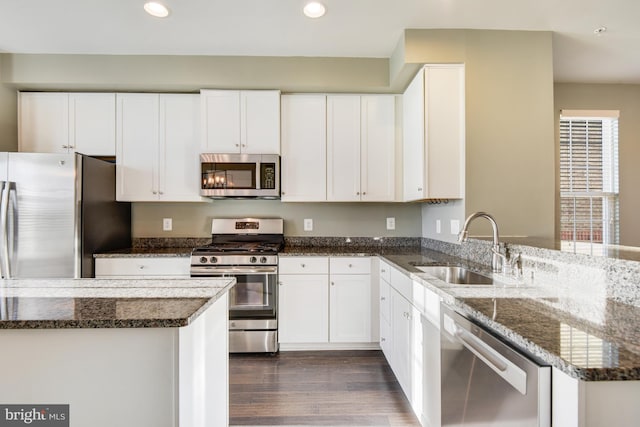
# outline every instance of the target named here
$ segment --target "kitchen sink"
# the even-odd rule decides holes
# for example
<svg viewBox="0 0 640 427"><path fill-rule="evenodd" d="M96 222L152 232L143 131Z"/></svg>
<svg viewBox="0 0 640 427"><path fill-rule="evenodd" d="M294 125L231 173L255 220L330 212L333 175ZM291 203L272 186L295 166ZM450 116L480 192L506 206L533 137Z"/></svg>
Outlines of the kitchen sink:
<svg viewBox="0 0 640 427"><path fill-rule="evenodd" d="M437 278L451 284L462 285L491 285L494 283L492 278L469 270L463 267L455 266L435 266L431 265L427 266L420 266L416 265L415 267L421 271Z"/></svg>

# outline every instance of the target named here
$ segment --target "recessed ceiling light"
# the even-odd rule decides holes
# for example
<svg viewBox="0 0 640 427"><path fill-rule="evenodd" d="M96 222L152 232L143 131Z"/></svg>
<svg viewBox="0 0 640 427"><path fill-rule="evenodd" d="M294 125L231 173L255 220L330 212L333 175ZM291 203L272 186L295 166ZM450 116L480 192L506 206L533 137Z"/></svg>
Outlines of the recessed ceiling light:
<svg viewBox="0 0 640 427"><path fill-rule="evenodd" d="M607 31L607 28L603 26L602 26L600 27L599 27L594 30L594 34L599 35L600 35Z"/></svg>
<svg viewBox="0 0 640 427"><path fill-rule="evenodd" d="M163 18L169 16L169 11L167 7L160 3L156 2L148 2L144 4L144 8L147 13L155 17Z"/></svg>
<svg viewBox="0 0 640 427"><path fill-rule="evenodd" d="M303 11L306 16L310 18L318 18L324 16L326 9L324 5L319 2L312 1L312 2L307 3L304 7Z"/></svg>

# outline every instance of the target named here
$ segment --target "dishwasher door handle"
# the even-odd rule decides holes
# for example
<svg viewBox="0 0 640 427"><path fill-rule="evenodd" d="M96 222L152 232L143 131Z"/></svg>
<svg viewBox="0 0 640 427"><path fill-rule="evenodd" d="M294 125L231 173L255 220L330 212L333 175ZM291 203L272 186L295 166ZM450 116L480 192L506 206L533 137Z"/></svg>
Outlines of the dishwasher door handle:
<svg viewBox="0 0 640 427"><path fill-rule="evenodd" d="M483 342L476 342L474 336L461 329L457 329L455 333L456 337L460 340L465 347L478 356L480 356L485 359L485 363L495 371L505 372L507 369L507 364L490 353L484 346Z"/></svg>

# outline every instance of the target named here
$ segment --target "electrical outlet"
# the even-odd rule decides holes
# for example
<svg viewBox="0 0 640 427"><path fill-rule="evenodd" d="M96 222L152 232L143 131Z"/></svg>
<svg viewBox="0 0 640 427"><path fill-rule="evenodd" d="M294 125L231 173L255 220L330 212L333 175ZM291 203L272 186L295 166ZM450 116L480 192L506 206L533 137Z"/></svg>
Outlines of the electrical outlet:
<svg viewBox="0 0 640 427"><path fill-rule="evenodd" d="M450 231L452 235L458 235L460 231L460 221L458 220L451 220L450 222L450 226L451 230Z"/></svg>
<svg viewBox="0 0 640 427"><path fill-rule="evenodd" d="M303 227L304 231L313 231L313 219L304 219Z"/></svg>
<svg viewBox="0 0 640 427"><path fill-rule="evenodd" d="M390 218L386 218L386 226L387 230L395 230L395 226L396 226L394 217L388 217Z"/></svg>
<svg viewBox="0 0 640 427"><path fill-rule="evenodd" d="M172 231L172 218L163 218L163 231Z"/></svg>
<svg viewBox="0 0 640 427"><path fill-rule="evenodd" d="M442 220L438 219L436 221L436 232L437 234L441 234L442 231L441 226L441 221Z"/></svg>

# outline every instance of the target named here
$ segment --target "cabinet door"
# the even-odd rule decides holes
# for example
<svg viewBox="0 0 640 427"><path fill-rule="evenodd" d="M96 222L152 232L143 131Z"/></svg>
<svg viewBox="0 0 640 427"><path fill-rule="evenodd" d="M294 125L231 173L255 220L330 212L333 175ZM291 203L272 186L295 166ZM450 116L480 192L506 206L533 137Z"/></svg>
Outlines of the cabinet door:
<svg viewBox="0 0 640 427"><path fill-rule="evenodd" d="M157 171L159 166L158 156L159 104L159 94L117 94L116 172L116 198L120 201L158 201L158 193Z"/></svg>
<svg viewBox="0 0 640 427"><path fill-rule="evenodd" d="M282 95L282 145L281 168L281 200L294 202L309 201L326 201L326 95Z"/></svg>
<svg viewBox="0 0 640 427"><path fill-rule="evenodd" d="M407 88L403 95L403 111L402 109L403 120L403 201L410 201L423 199L425 194L424 177L425 154L424 147L425 120L424 113L424 69L421 69Z"/></svg>
<svg viewBox="0 0 640 427"><path fill-rule="evenodd" d="M217 153L240 153L240 92L232 90L202 90L201 95L202 144L201 147L202 152Z"/></svg>
<svg viewBox="0 0 640 427"><path fill-rule="evenodd" d="M360 97L352 95L332 95L327 97L327 201L359 201L361 197L360 182Z"/></svg>
<svg viewBox="0 0 640 427"><path fill-rule="evenodd" d="M160 98L160 127L159 136L160 140L159 151L159 192L160 200L167 201L201 201L199 193L200 170L199 157L199 120L200 100L198 95L170 94L162 94Z"/></svg>
<svg viewBox="0 0 640 427"><path fill-rule="evenodd" d="M426 161L426 198L463 198L464 157L465 121L464 69L463 65L452 64L452 65L437 65L425 67L425 116L427 121L425 133Z"/></svg>
<svg viewBox="0 0 640 427"><path fill-rule="evenodd" d="M241 152L249 154L280 154L280 91L266 91L240 91L241 113L241 134L240 138L241 146Z"/></svg>
<svg viewBox="0 0 640 427"><path fill-rule="evenodd" d="M279 343L327 343L329 338L328 324L329 320L328 315L329 311L328 276L324 275L281 275L278 289L279 331Z"/></svg>
<svg viewBox="0 0 640 427"><path fill-rule="evenodd" d="M393 354L393 337L390 324L388 320L381 316L380 317L380 346L390 366L392 366L396 363L392 360Z"/></svg>
<svg viewBox="0 0 640 427"><path fill-rule="evenodd" d="M395 97L391 95L369 95L361 97L361 160L360 164L361 184L361 201L394 201L395 195Z"/></svg>
<svg viewBox="0 0 640 427"><path fill-rule="evenodd" d="M393 289L391 289L392 307L392 312L391 331L393 343L393 355L392 359L394 363L391 366L402 388L410 400L411 380L411 315L412 311L409 302Z"/></svg>
<svg viewBox="0 0 640 427"><path fill-rule="evenodd" d="M330 342L371 342L371 282L370 275L330 275Z"/></svg>
<svg viewBox="0 0 640 427"><path fill-rule="evenodd" d="M19 130L19 150L25 152L58 153L67 153L69 149L69 105L67 93L56 93L24 92L20 95Z"/></svg>
<svg viewBox="0 0 640 427"><path fill-rule="evenodd" d="M70 147L73 151L88 155L101 156L115 156L116 147L116 97L114 93L70 93L69 97Z"/></svg>

